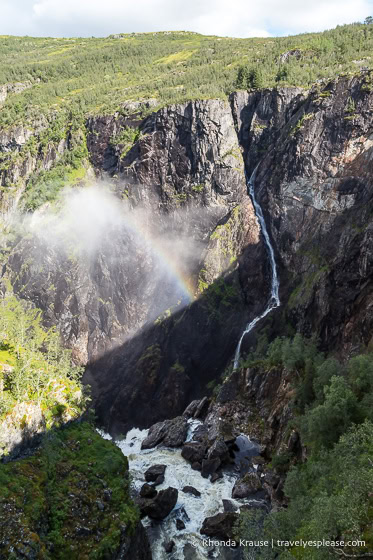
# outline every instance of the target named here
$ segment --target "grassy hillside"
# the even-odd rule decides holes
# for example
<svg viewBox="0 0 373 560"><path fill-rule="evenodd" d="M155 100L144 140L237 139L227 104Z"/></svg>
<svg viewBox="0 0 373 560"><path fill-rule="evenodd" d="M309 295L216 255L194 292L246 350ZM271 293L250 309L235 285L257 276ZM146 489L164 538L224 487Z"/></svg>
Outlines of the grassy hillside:
<svg viewBox="0 0 373 560"><path fill-rule="evenodd" d="M120 108L121 101L155 97L161 105L192 98L223 97L236 87L238 70L242 66L260 71L260 85L271 86L282 84L308 86L318 79L329 77L345 72L357 72L360 66L372 67L373 25L353 24L320 33L306 34L290 37L237 39L206 36L188 32L170 32L121 35L91 39L69 38L58 39L2 36L0 40L0 84L22 82L31 87L19 93L10 92L0 112L0 129L20 120L26 121L42 113L67 111L73 113L106 112ZM291 54L280 62L281 54L296 50Z"/></svg>

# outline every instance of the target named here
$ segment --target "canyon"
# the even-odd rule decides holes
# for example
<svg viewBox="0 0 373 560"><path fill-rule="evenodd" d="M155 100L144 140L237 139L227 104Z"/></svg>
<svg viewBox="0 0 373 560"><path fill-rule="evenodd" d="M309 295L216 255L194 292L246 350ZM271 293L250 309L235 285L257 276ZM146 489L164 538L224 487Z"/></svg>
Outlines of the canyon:
<svg viewBox="0 0 373 560"><path fill-rule="evenodd" d="M242 433L254 440L264 458L287 449L301 458L305 453L296 430L285 430L293 414L291 376L285 367L263 373L245 364L245 356L255 345L264 331L271 340L296 333L319 340L319 348L343 361L371 347L373 322L373 121L372 117L373 73L365 72L318 83L309 90L293 87L233 92L228 100L206 99L164 107L153 112L151 99L120 113L89 117L81 130L12 166L0 174L0 185L17 184L12 193L2 188L1 209L9 223L22 222L5 240L2 256L2 279L11 284L16 295L42 309L44 325L57 328L76 363L85 367L83 382L89 385L98 427L117 440L134 428L141 430L182 416L193 417L198 403L204 403L204 412L196 415L206 430L204 461L218 441L229 447ZM76 188L84 194L70 209L75 219L57 235L44 221L52 212L48 203L35 211L31 219L18 218L30 173L39 166L46 171L84 137L87 146L90 185ZM23 126L0 133L0 151L20 150L33 133ZM264 475L263 488L274 504L283 501L283 478ZM273 298L274 261L278 286L276 305L244 337L233 369L236 348L247 325L265 312ZM121 133L134 130L133 142L125 150ZM257 217L260 208L268 239ZM33 132L46 125L37 122ZM177 446L186 446L186 435ZM97 227L85 227L85 220ZM228 552L226 558L239 558Z"/></svg>

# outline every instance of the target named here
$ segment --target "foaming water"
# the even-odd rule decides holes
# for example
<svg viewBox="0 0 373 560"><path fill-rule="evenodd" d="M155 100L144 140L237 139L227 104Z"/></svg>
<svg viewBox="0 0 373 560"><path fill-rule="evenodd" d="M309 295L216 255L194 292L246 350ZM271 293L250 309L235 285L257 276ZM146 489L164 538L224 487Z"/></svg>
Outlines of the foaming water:
<svg viewBox="0 0 373 560"><path fill-rule="evenodd" d="M252 320L246 327L242 334L237 346L234 359L234 363L233 370L237 369L240 357L241 347L244 337L255 327L258 322L266 316L274 309L280 306L279 289L279 283L276 264L273 247L271 243L267 228L261 207L256 198L255 191L255 178L257 169L256 167L248 181L249 193L253 203L256 216L258 219L260 226L266 245L270 261L272 277L271 280L271 296L268 304L263 313Z"/></svg>
<svg viewBox="0 0 373 560"><path fill-rule="evenodd" d="M114 442L128 458L133 488L138 492L144 483L144 472L151 466L155 464L166 464L165 479L162 485L157 486L157 491L171 487L178 489L178 500L175 507L166 519L160 522L145 518L143 522L146 528L152 548L153 558L157 560L204 560L208 558L235 558L235 550L228 549L224 550L203 546L203 536L200 532L204 519L224 511L223 500L228 500L239 509L243 505L258 501L247 499L235 500L231 497L233 487L238 476L242 473L240 468L226 474L214 483L202 477L199 472L192 470L190 464L182 458L180 449L160 448L145 450L141 450L141 444L147 435L149 430L141 430L134 428L128 432L125 439ZM242 439L240 449L246 449L246 454L257 455L257 447L244 436L240 436ZM199 421L193 420L189 422L188 442L192 439L194 430L200 425ZM194 486L201 494L201 498L181 491L186 486ZM171 540L175 542L172 554L167 554L163 546L163 542ZM176 519L181 519L185 524L185 530L176 530ZM103 438L112 439L106 434L99 431Z"/></svg>

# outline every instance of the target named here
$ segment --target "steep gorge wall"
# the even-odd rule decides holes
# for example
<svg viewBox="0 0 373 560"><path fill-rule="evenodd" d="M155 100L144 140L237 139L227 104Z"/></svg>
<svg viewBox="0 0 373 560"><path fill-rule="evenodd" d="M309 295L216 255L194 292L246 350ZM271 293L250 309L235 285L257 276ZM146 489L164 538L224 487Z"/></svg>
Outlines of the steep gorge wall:
<svg viewBox="0 0 373 560"><path fill-rule="evenodd" d="M179 414L190 399L205 394L207 383L218 378L231 359L243 325L263 310L269 294L268 261L250 200L247 196L245 177L259 164L255 187L269 227L279 269L282 307L266 319L274 334L283 334L285 326L320 336L324 348L347 355L369 344L372 324L371 303L371 179L372 90L370 73L354 78L341 78L329 84L320 84L309 92L296 88L233 93L229 104L216 100L198 101L162 109L148 117L115 115L90 118L87 123L87 146L96 175L110 180L113 189L133 209L141 206L153 215L157 230L167 236L187 235L202 245L192 276L199 299L174 315L149 322L149 307L152 297L145 301L140 279L154 264L138 254L141 265L138 277L130 281L134 261L124 266L119 257L125 252L128 239L108 235L106 249L100 252L93 266L71 261L35 247L29 238L18 242L5 267L19 294L41 306L49 323L56 324L82 364L91 359L85 379L92 384L99 418L113 432L123 431L133 424L144 425ZM135 141L128 145L122 131L131 129Z"/></svg>

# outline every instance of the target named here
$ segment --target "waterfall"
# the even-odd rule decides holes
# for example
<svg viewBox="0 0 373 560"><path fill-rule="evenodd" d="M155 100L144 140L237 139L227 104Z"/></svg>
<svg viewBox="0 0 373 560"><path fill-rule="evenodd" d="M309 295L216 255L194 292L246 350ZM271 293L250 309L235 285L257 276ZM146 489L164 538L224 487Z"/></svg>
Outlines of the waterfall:
<svg viewBox="0 0 373 560"><path fill-rule="evenodd" d="M256 198L254 187L255 185L255 179L258 166L257 166L248 181L249 193L254 207L255 213L260 225L261 231L265 240L266 245L270 260L272 277L271 284L271 296L267 306L263 313L252 320L245 328L241 336L236 349L233 370L237 369L239 361L242 342L244 337L254 328L259 321L280 305L279 292L279 283L275 258L274 253L261 207Z"/></svg>

